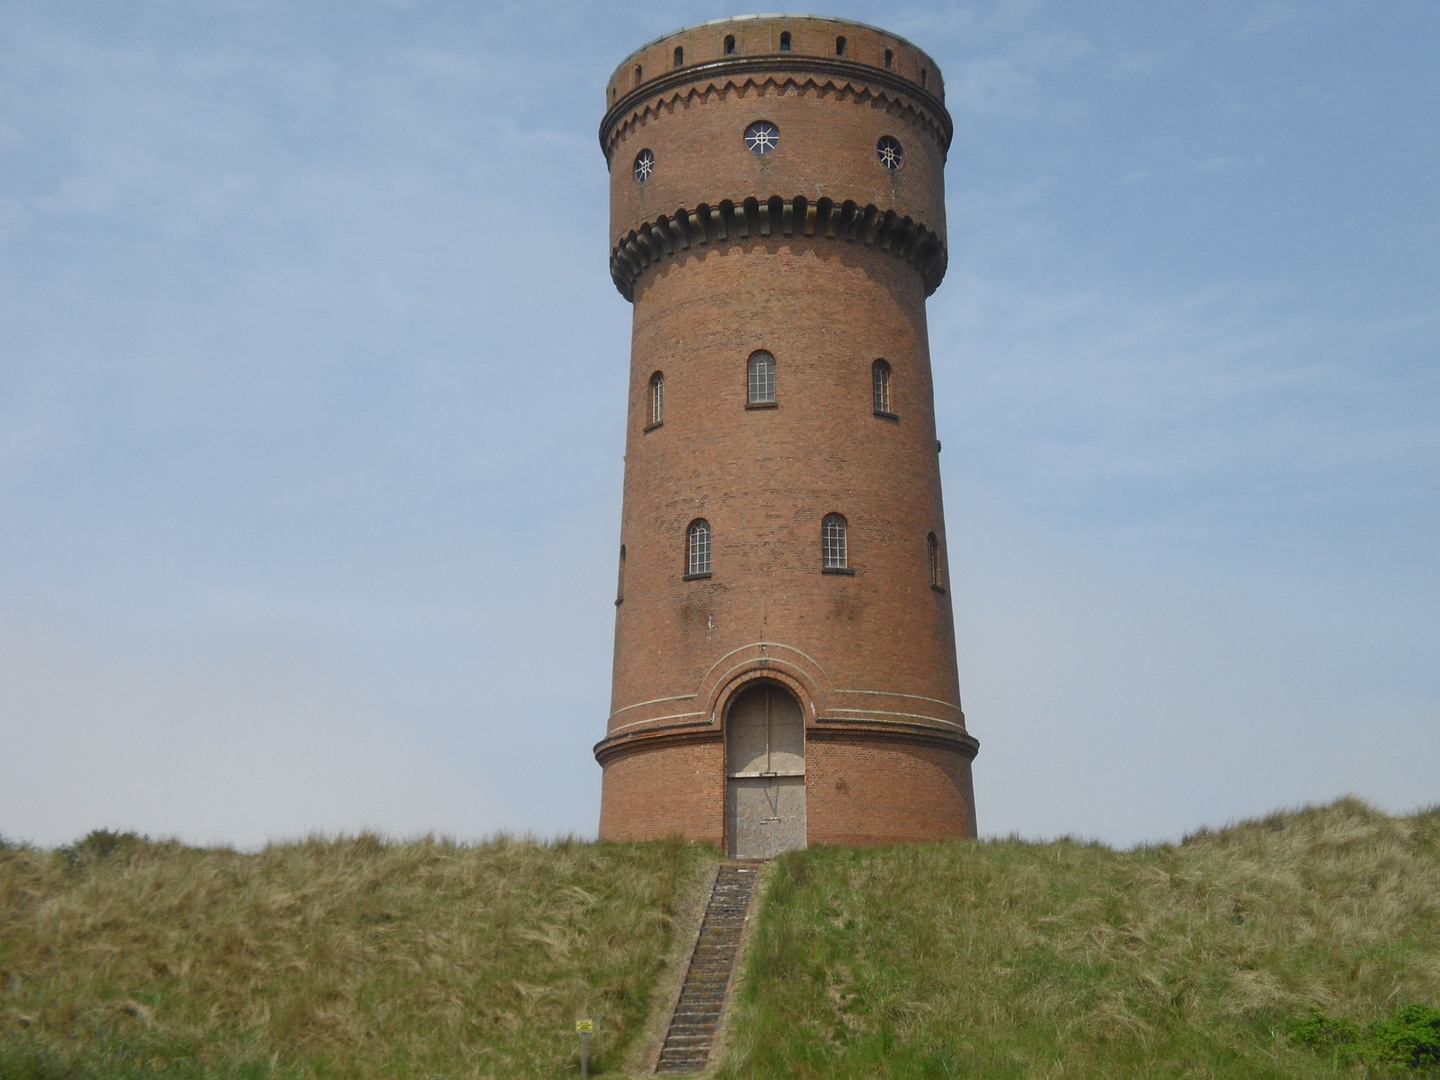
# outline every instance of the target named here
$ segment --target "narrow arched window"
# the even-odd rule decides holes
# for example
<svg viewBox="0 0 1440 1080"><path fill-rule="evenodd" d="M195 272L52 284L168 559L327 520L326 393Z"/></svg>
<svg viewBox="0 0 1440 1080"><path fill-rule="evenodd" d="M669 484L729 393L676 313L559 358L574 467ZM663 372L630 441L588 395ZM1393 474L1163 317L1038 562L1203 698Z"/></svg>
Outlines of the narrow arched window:
<svg viewBox="0 0 1440 1080"><path fill-rule="evenodd" d="M780 39L780 51L787 52L792 51L792 37L789 31L781 32Z"/></svg>
<svg viewBox="0 0 1440 1080"><path fill-rule="evenodd" d="M930 581L931 586L938 589L943 588L943 576L940 559L939 546L936 535L932 532L928 536L928 550Z"/></svg>
<svg viewBox="0 0 1440 1080"><path fill-rule="evenodd" d="M724 40L723 49L725 55L734 55L736 51L736 38L732 35L727 35Z"/></svg>
<svg viewBox="0 0 1440 1080"><path fill-rule="evenodd" d="M634 82L637 87L641 84L643 76L643 70L642 66L637 64L634 69Z"/></svg>
<svg viewBox="0 0 1440 1080"><path fill-rule="evenodd" d="M687 533L686 577L692 577L711 574L711 526L705 519L697 519L690 524Z"/></svg>
<svg viewBox="0 0 1440 1080"><path fill-rule="evenodd" d="M617 593L615 604L618 607L624 600L625 579L626 547L622 544L620 548L617 588Z"/></svg>
<svg viewBox="0 0 1440 1080"><path fill-rule="evenodd" d="M664 377L662 372L655 372L649 382L650 426L658 426L664 422Z"/></svg>
<svg viewBox="0 0 1440 1080"><path fill-rule="evenodd" d="M822 565L824 570L841 570L848 568L847 533L846 519L838 513L832 513L825 516L822 522Z"/></svg>
<svg viewBox="0 0 1440 1080"><path fill-rule="evenodd" d="M747 404L752 405L772 405L776 403L775 361L773 356L765 351L758 351L750 356L748 363L747 384L748 389Z"/></svg>
<svg viewBox="0 0 1440 1080"><path fill-rule="evenodd" d="M674 67L678 68L684 65L684 48L678 45L674 50Z"/></svg>
<svg viewBox="0 0 1440 1080"><path fill-rule="evenodd" d="M846 55L846 51L847 41L845 36L837 36L835 46L835 56L842 57Z"/></svg>
<svg viewBox="0 0 1440 1080"><path fill-rule="evenodd" d="M887 416L895 415L892 407L891 392L892 368L884 359L877 359L872 365L873 410L876 415Z"/></svg>
<svg viewBox="0 0 1440 1080"><path fill-rule="evenodd" d="M892 67L893 59L893 51L887 48L884 52L884 65L887 69Z"/></svg>
<svg viewBox="0 0 1440 1080"><path fill-rule="evenodd" d="M923 68L920 71L920 83L923 89L927 84L927 70Z"/></svg>

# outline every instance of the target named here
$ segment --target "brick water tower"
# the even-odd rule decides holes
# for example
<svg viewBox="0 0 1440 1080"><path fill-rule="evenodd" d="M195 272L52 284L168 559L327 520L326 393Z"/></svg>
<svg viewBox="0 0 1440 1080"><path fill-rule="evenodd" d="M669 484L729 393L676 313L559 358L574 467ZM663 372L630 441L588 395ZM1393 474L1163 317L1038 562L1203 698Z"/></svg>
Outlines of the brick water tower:
<svg viewBox="0 0 1440 1080"><path fill-rule="evenodd" d="M942 173L952 133L940 72L931 58L901 37L861 24L823 17L766 15L718 20L661 37L628 56L609 82L600 139L610 169L611 276L634 310L612 701L606 737L594 749L604 772L600 835L639 840L676 833L721 844L732 856L761 857L810 844L872 844L976 835L971 766L978 748L961 712L925 308L947 265Z"/></svg>

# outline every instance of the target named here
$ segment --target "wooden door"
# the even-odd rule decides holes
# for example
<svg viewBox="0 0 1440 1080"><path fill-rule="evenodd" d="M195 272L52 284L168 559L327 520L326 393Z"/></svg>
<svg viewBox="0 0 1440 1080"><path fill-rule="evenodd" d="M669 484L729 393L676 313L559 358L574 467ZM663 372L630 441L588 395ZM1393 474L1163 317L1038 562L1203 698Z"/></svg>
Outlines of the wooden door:
<svg viewBox="0 0 1440 1080"><path fill-rule="evenodd" d="M785 851L806 847L805 768L804 722L800 704L790 692L778 683L762 682L741 692L732 702L726 716L726 837L728 854L742 858L768 858Z"/></svg>

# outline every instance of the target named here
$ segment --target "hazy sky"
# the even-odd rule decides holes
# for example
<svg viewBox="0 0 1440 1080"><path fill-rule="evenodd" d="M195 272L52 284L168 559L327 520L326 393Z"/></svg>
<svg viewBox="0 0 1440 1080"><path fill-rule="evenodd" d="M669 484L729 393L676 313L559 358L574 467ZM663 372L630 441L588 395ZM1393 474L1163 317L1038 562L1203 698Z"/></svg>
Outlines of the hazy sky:
<svg viewBox="0 0 1440 1080"><path fill-rule="evenodd" d="M630 310L608 280L607 174L596 136L606 78L628 51L664 31L733 12L693 3L5 3L0 4L0 834L53 845L100 826L248 845L316 830L595 833L600 772L591 755L608 711ZM1055 3L833 5L829 11L893 28L931 53L943 68L956 131L947 169L951 271L929 306L965 714L982 747L974 769L981 834L1089 835L1124 844L1351 791L1395 811L1440 800L1440 4L1331 2Z"/></svg>

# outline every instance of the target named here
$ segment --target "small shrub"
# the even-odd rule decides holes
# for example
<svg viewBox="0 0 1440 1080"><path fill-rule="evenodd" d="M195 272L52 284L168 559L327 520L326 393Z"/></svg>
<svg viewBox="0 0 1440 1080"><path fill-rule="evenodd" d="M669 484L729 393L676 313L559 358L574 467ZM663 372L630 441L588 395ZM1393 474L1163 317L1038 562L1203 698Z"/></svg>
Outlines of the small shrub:
<svg viewBox="0 0 1440 1080"><path fill-rule="evenodd" d="M1440 1067L1440 1009L1424 1003L1415 1003L1404 1007L1394 1017L1373 1026L1367 1034L1372 1052L1377 1059L1412 1069L1434 1070Z"/></svg>
<svg viewBox="0 0 1440 1080"><path fill-rule="evenodd" d="M76 871L100 864L118 855L127 857L137 850L150 844L149 838L133 832L113 832L108 829L96 829L74 843L57 849L57 853L65 862L67 870Z"/></svg>
<svg viewBox="0 0 1440 1080"><path fill-rule="evenodd" d="M1362 1062L1368 1065L1394 1065L1410 1070L1433 1071L1440 1067L1440 1009L1424 1003L1414 1003L1401 1008L1395 1016L1363 1028L1353 1020L1332 1017L1318 1011L1290 1024L1290 1037L1294 1042L1320 1052L1329 1052L1346 1062Z"/></svg>
<svg viewBox="0 0 1440 1080"><path fill-rule="evenodd" d="M1315 1050L1332 1051L1357 1046L1363 1034L1361 1026L1349 1019L1332 1017L1317 1011L1302 1019L1291 1023L1290 1038L1299 1044Z"/></svg>

